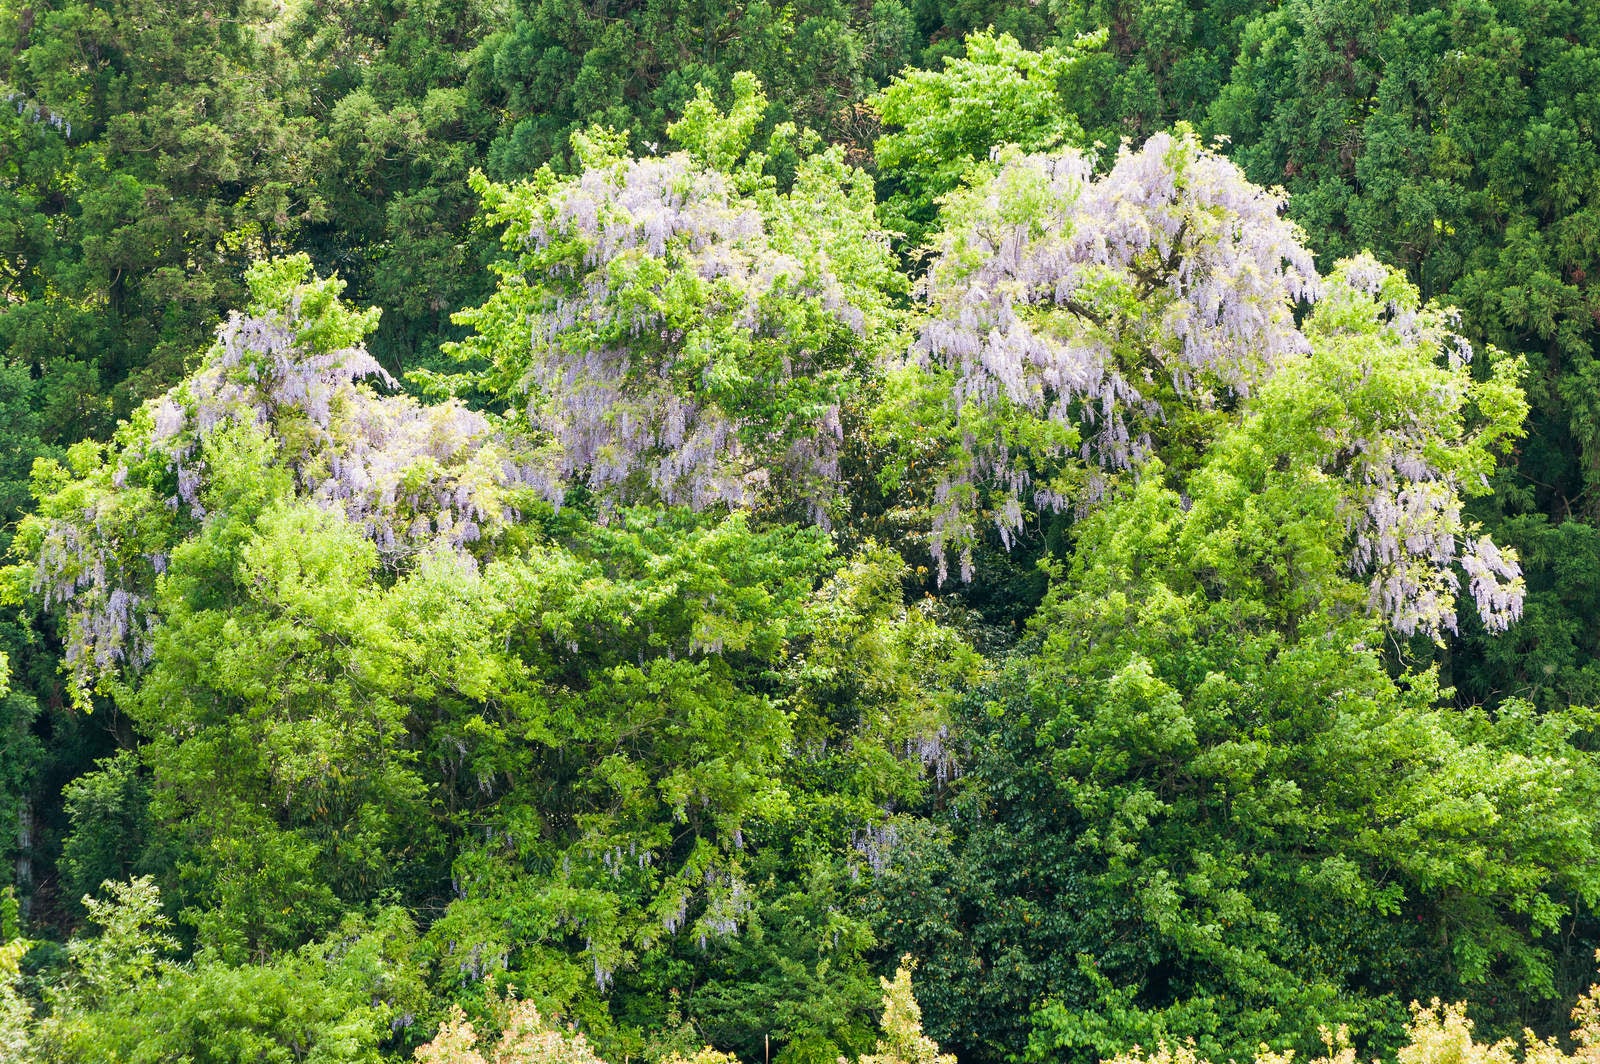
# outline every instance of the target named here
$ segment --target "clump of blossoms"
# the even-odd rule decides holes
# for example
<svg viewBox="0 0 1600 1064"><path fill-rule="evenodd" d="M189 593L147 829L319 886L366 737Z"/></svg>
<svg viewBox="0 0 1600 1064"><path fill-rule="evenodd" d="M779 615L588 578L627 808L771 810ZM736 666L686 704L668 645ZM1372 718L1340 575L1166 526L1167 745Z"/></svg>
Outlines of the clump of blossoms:
<svg viewBox="0 0 1600 1064"><path fill-rule="evenodd" d="M572 485L584 484L603 505L647 498L702 509L716 505L747 507L772 498L803 506L823 522L836 498L844 404L871 360L898 282L884 233L876 228L872 181L833 150L815 151L788 126L775 131L774 144L796 143L801 156L793 187L782 193L762 172L765 156L751 155L735 168L766 102L748 76L735 85L736 105L723 116L703 93L672 132L688 150L660 157L627 157L620 139L600 132L575 139L584 167L574 178L542 172L531 182L508 187L478 180L490 220L505 227L505 246L516 258L500 267L504 281L488 304L457 317L478 332L457 351L488 364L491 389L518 397L526 425L542 440L551 501L559 502Z"/></svg>
<svg viewBox="0 0 1600 1064"><path fill-rule="evenodd" d="M66 662L81 700L98 674L147 664L155 622L149 599L175 545L197 532L211 516L208 501L219 454L250 438L267 464L287 470L294 496L336 513L362 528L386 564L395 565L425 549L449 549L471 560L471 547L514 517L509 494L537 479L532 469L515 460L513 444L486 418L455 401L425 406L406 396L381 394L364 382L395 383L360 343L376 322L377 312L356 313L337 300L342 281L310 278L309 260L299 256L258 265L248 276L255 303L223 324L201 368L176 388L145 405L120 431L108 454L94 444L79 445L71 456L71 470L46 470L38 485L42 506L19 530L19 546L32 559L29 589L46 607L61 610Z"/></svg>
<svg viewBox="0 0 1600 1064"><path fill-rule="evenodd" d="M944 231L921 289L929 315L912 350L917 363L944 392L946 455L932 493L932 551L942 580L953 552L970 580L977 516L986 513L1009 549L1032 510L1082 509L1100 499L1116 474L1135 471L1160 450L1166 471L1181 478L1181 457L1166 452L1213 436L1221 418L1278 417L1253 399L1263 386L1291 367L1290 389L1317 380L1322 396L1274 404L1300 419L1341 415L1316 425L1312 465L1342 483L1350 571L1368 583L1368 605L1402 635L1454 631L1461 572L1486 626L1500 631L1520 615L1523 582L1514 554L1500 550L1463 518L1464 499L1485 490L1497 447L1517 431L1525 411L1511 363L1501 363L1488 381L1475 382L1465 366L1473 354L1447 312L1423 306L1405 280L1366 255L1342 264L1327 282L1318 276L1297 228L1282 217L1283 196L1252 185L1234 165L1183 134L1153 136L1140 150L1123 149L1109 173L1096 177L1092 158L1079 152L1001 154L991 174L947 200ZM1295 315L1316 303L1304 329Z"/></svg>
<svg viewBox="0 0 1600 1064"><path fill-rule="evenodd" d="M241 424L266 428L282 442L281 460L293 471L299 490L311 500L361 526L386 561L394 562L438 541L459 552L496 528L510 515L505 492L526 482L529 472L513 462L507 445L484 416L455 401L426 406L407 396L380 394L362 382L373 379L392 388L397 384L359 344L325 352L301 340L295 325L300 309L296 302L283 313L231 315L203 369L175 394L158 400L153 445L166 445L178 472L178 503L188 506L197 519L205 515L197 494L201 478L186 466L209 435L222 426Z"/></svg>
<svg viewBox="0 0 1600 1064"><path fill-rule="evenodd" d="M1154 436L1185 407L1209 409L1243 398L1285 358L1308 350L1294 311L1319 293L1320 283L1299 229L1282 216L1283 197L1251 184L1238 168L1188 135L1159 134L1137 150L1123 149L1109 173L1095 177L1093 156L1074 150L1032 155L1002 154L992 174L949 198L935 256L920 288L930 311L913 351L947 380L959 446L936 492L932 547L942 580L953 547L969 580L975 514L986 508L1007 546L1023 524L1026 505L1056 511L1092 501L1103 493L1108 475L1135 468L1152 452Z"/></svg>
<svg viewBox="0 0 1600 1064"><path fill-rule="evenodd" d="M1524 585L1515 553L1498 547L1463 515L1465 499L1486 493L1497 455L1520 432L1527 405L1516 382L1521 363L1502 358L1479 380L1468 370L1473 348L1454 331L1454 313L1421 304L1417 292L1401 275L1365 255L1339 263L1328 279L1325 296L1305 325L1314 353L1273 384L1281 393L1262 417L1262 431L1283 440L1291 432L1320 471L1340 481L1351 571L1368 583L1368 605L1399 633L1437 635L1457 629L1457 599L1464 572L1467 591L1487 629L1501 632L1521 615Z"/></svg>

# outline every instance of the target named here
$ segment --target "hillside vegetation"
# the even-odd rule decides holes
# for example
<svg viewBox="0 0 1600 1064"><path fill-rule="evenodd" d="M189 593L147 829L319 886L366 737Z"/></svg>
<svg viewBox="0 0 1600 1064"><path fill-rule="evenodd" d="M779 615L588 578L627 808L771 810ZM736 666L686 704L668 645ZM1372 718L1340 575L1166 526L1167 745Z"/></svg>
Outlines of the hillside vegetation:
<svg viewBox="0 0 1600 1064"><path fill-rule="evenodd" d="M776 1064L1281 1063L1544 1064L1595 1057L1600 873L1600 7L1577 0L1123 0L678 3L673 0L0 0L0 1059L58 1061Z"/></svg>

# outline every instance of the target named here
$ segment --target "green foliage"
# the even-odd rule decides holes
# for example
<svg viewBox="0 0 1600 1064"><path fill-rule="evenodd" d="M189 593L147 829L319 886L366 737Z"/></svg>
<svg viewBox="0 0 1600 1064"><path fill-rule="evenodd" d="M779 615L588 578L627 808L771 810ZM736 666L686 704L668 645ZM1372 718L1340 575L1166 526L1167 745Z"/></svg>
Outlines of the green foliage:
<svg viewBox="0 0 1600 1064"><path fill-rule="evenodd" d="M109 430L113 417L173 380L225 306L237 301L239 275L253 256L274 253L317 206L306 198L307 100L293 83L290 60L270 29L272 15L247 0L201 10L196 4L95 4L64 0L31 8L8 3L0 14L0 34L8 40L0 76L15 107L6 109L7 141L20 149L9 155L2 195L17 239L10 244L6 310L0 321L8 368L29 370L38 383L21 405L42 421L50 445Z"/></svg>
<svg viewBox="0 0 1600 1064"><path fill-rule="evenodd" d="M20 825L24 814L28 791L41 774L40 770L47 757L45 746L33 732L39 716L39 705L22 689L11 689L12 678L10 664L5 653L0 650L0 823ZM14 856L22 845L14 830L8 833L3 851L8 856ZM0 920L0 942L4 942L7 932L16 930ZM10 625L0 625L0 635L10 636L17 630ZM15 882L3 889L14 891ZM13 893L11 904L16 905Z"/></svg>
<svg viewBox="0 0 1600 1064"><path fill-rule="evenodd" d="M68 946L76 977L70 993L73 999L91 1007L104 1005L115 997L134 990L153 978L163 958L177 949L178 943L165 932L171 922L162 913L159 891L149 878L138 878L124 882L108 881L102 886L111 897L104 900L85 895L84 902L90 921L100 927L94 938L76 940Z"/></svg>
<svg viewBox="0 0 1600 1064"><path fill-rule="evenodd" d="M493 246L471 223L479 203L466 182L472 168L483 164L489 144L501 127L499 112L489 98L487 63L476 62L476 47L494 34L503 14L499 5L475 0L432 0L396 5L366 0L294 5L281 33L301 49L297 73L315 101L316 136L306 144L308 183L319 210L301 228L294 246L309 252L322 270L338 270L362 302L383 305L386 314L371 342L375 356L393 371L439 365L438 344L457 335L448 322L451 312L483 298L491 281L482 266Z"/></svg>
<svg viewBox="0 0 1600 1064"><path fill-rule="evenodd" d="M743 7L687 6L660 0L599 10L558 0L520 0L501 30L481 46L485 83L507 116L489 151L490 171L505 181L566 155L572 134L596 123L632 132L635 148L661 142L668 123L688 109L702 84L719 93L733 86L737 72L752 72L780 104L768 121L849 134L856 124L851 105L907 63L919 43L913 16L900 0L850 4L829 0L782 5L759 3Z"/></svg>
<svg viewBox="0 0 1600 1064"><path fill-rule="evenodd" d="M177 869L185 882L180 894L203 941L241 959L253 950L291 947L333 923L343 906L373 898L392 880L394 861L420 811L422 787L403 743L403 709L373 687L362 659L386 650L376 617L375 554L353 529L316 511L292 506L268 508L249 537L228 551L226 526L176 550L158 608L163 619L153 668L125 704L152 740L141 752L155 773L150 815L175 833L185 854ZM231 602L206 602L218 577L246 592Z"/></svg>
<svg viewBox="0 0 1600 1064"><path fill-rule="evenodd" d="M1447 1061L1475 1064L1561 1064L1566 1061L1591 1059L1600 1034L1596 1011L1600 988L1591 986L1570 1013L1577 1026L1570 1034L1575 1050L1569 1055L1554 1036L1541 1041L1530 1031L1521 1031L1521 1044L1509 1037L1487 1044L1474 1039L1474 1026L1463 1003L1443 1004L1436 998L1426 1005L1413 1001L1405 1029L1406 1043L1398 1047L1394 1057L1402 1064L1436 1064ZM1196 1064L1200 1060L1193 1043L1173 1045L1163 1042L1150 1054L1137 1049L1115 1057L1115 1064ZM1324 1055L1313 1058L1316 1064L1353 1064L1356 1056L1346 1028L1321 1030ZM1293 1054L1274 1052L1263 1045L1254 1055L1255 1064L1289 1064Z"/></svg>
<svg viewBox="0 0 1600 1064"><path fill-rule="evenodd" d="M72 943L76 976L103 997L85 997L74 988L55 999L53 1014L37 1023L33 1036L40 1060L116 1059L134 1061L188 1060L216 1064L307 1059L334 1062L378 1061L379 1049L410 1025L426 999L417 963L415 934L408 917L394 908L377 911L370 919L350 914L332 937L266 963L233 966L203 952L190 965L152 960L162 944L156 897L148 882L135 880L129 889L113 888L120 900L106 911L107 924L100 938ZM116 978L104 979L109 964Z"/></svg>
<svg viewBox="0 0 1600 1064"><path fill-rule="evenodd" d="M19 962L29 945L25 940L11 939L0 946L0 1049L9 1059L20 1060L27 1059L32 1050L32 1010L29 1004L17 991L16 983L19 972Z"/></svg>
<svg viewBox="0 0 1600 1064"><path fill-rule="evenodd" d="M1496 535L1504 537L1524 560L1528 590L1523 619L1505 634L1494 636L1475 627L1463 629L1465 652L1455 661L1453 675L1463 697L1474 702L1491 703L1507 697L1525 699L1547 710L1569 705L1600 705L1600 627L1592 622L1600 613L1600 588L1594 580L1600 569L1600 530L1579 520L1553 522L1543 514L1533 512L1495 521Z"/></svg>
<svg viewBox="0 0 1600 1064"><path fill-rule="evenodd" d="M149 786L136 755L127 750L114 757L98 760L96 769L74 779L67 787L62 801L72 832L65 838L59 868L64 890L80 898L107 880L121 880L144 865Z"/></svg>
<svg viewBox="0 0 1600 1064"><path fill-rule="evenodd" d="M880 179L890 191L881 204L888 226L904 234L910 247L918 247L936 219L938 199L954 191L979 163L987 160L992 149L1007 145L1032 153L1068 146L1085 147L1087 139L1062 94L1062 83L1088 50L1104 42L1104 35L1081 37L1066 49L1048 48L1040 52L1027 51L1010 35L977 32L967 38L963 57L943 57L943 70L906 70L866 103L890 130L875 141L874 154Z"/></svg>

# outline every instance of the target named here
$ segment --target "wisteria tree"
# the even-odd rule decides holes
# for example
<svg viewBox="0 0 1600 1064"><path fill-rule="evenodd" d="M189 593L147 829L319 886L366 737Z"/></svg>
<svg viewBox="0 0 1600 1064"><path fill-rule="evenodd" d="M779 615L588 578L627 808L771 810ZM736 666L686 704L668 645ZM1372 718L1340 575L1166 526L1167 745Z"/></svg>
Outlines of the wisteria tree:
<svg viewBox="0 0 1600 1064"><path fill-rule="evenodd" d="M920 468L891 466L886 474L910 490L931 489L931 549L943 580L953 555L967 581L980 518L990 520L1007 548L1041 511L1086 511L1160 457L1162 472L1178 489L1232 427L1268 410L1298 409L1305 418L1328 415L1324 405L1261 406L1257 393L1281 374L1303 385L1308 372L1340 379L1324 385L1329 395L1361 395L1349 379L1371 386L1373 358L1392 361L1386 392L1346 422L1319 426L1329 452L1314 461L1348 493L1339 513L1353 569L1371 580L1371 606L1403 634L1453 630L1458 563L1488 624L1503 629L1521 605L1518 564L1481 535L1468 537L1461 506L1494 467L1495 448L1517 431L1523 409L1510 363L1501 362L1491 380L1475 384L1466 367L1472 349L1450 331L1450 315L1420 306L1415 291L1367 257L1340 269L1329 304L1302 325L1298 317L1327 292L1295 227L1281 217L1282 196L1250 184L1233 165L1182 131L1122 151L1107 174L1096 176L1091 157L1071 150L1051 155L1003 154L992 171L948 199L938 252L920 286L928 315L880 423L901 437L917 422L924 430Z"/></svg>
<svg viewBox="0 0 1600 1064"><path fill-rule="evenodd" d="M72 468L41 469L41 508L18 536L26 557L8 576L63 623L85 707L99 690L137 730L139 749L93 774L111 791L117 772L149 773L142 827L170 897L201 944L230 963L295 947L336 925L341 912L404 888L435 913L427 938L449 980L464 986L507 979L547 986L550 999L604 1028L610 997L642 993L633 973L683 955L707 965L755 919L830 952L809 985L849 1004L823 1025L830 1037L849 1038L871 939L838 909L856 857L849 834L882 819L882 807L949 781L943 709L976 666L964 643L928 612L907 610L900 599L901 559L879 549L838 568L827 535L815 527L755 527L745 514L693 514L686 508L617 508L605 526L543 504L535 467L505 427L453 400L431 405L380 393L360 378L385 378L359 345L374 317L339 302L337 282L311 279L304 259L254 269L255 303L225 324L195 375L139 412L110 448L79 447ZM828 809L825 832L794 816L790 787L804 780L808 809ZM772 877L792 878L807 867L806 891L762 892ZM68 848L78 853L105 826L79 821Z"/></svg>
<svg viewBox="0 0 1600 1064"><path fill-rule="evenodd" d="M715 505L746 506L777 499L824 521L836 507L843 409L897 325L890 299L904 288L876 224L872 182L866 175L788 124L777 127L763 151L751 151L751 137L766 105L752 76L735 80L733 105L724 115L703 90L671 132L684 150L667 155L627 156L620 136L597 130L574 141L584 168L573 178L542 170L532 181L508 186L477 179L490 223L505 227L501 285L490 302L457 318L477 331L456 353L488 366L485 385L515 404L522 422L543 442L548 497L559 502L574 485L584 485L605 504L650 499L702 509ZM777 159L798 160L785 189L768 173Z"/></svg>
<svg viewBox="0 0 1600 1064"><path fill-rule="evenodd" d="M1411 972L1518 1016L1562 979L1562 942L1600 891L1591 806L1600 787L1595 761L1568 738L1588 731L1589 710L1541 712L1513 698L1492 713L1455 703L1428 662L1395 650L1394 633L1447 634L1468 597L1489 627L1514 618L1522 593L1515 562L1487 541L1462 510L1523 421L1519 360L1490 356L1474 375L1444 313L1425 306L1400 275L1363 256L1334 268L1303 331L1311 351L1283 360L1182 471L1155 455L1074 525L1074 547L1030 623L1033 639L980 699L961 705L957 732L968 745L963 791L941 833L913 822L873 865L880 928L893 948L924 954L930 1030L976 1056L997 1032L1036 1059L1104 1060L1130 1045L1193 1037L1217 1059L1238 1058L1270 1036L1286 1048L1315 1046L1318 1026L1345 1025L1376 1044L1422 988ZM1302 1026L1289 1038L1271 1028L1290 1015Z"/></svg>
<svg viewBox="0 0 1600 1064"><path fill-rule="evenodd" d="M1137 150L1124 149L1109 172L1096 177L1093 156L1073 150L1041 155L1006 153L991 171L947 199L936 255L919 288L929 311L913 351L945 400L946 468L936 487L932 548L943 578L952 554L970 579L970 547L979 515L990 517L1007 543L1024 527L1024 510L1079 507L1103 495L1108 479L1137 466L1160 445L1206 429L1190 423L1239 402L1286 357L1308 349L1293 317L1298 304L1316 296L1320 282L1297 229L1281 217L1282 199L1249 183L1235 167L1188 135L1162 135Z"/></svg>
<svg viewBox="0 0 1600 1064"><path fill-rule="evenodd" d="M68 467L42 461L35 476L40 508L21 523L16 553L32 560L30 572L12 571L47 608L59 609L76 699L86 707L95 682L148 662L155 619L147 605L156 580L166 569L173 549L228 513L217 513L216 473L243 453L253 454L263 477L282 476L284 497L302 500L354 523L391 568L434 546L471 556L513 516L512 495L529 477L511 438L457 401L425 406L403 395L386 395L372 387L395 384L361 345L377 320L377 311L356 312L339 300L340 280L312 278L308 258L296 256L255 266L247 276L254 301L223 323L198 372L136 412L108 448L86 441L71 450ZM252 494L249 506L265 506L270 489L265 481Z"/></svg>
<svg viewBox="0 0 1600 1064"><path fill-rule="evenodd" d="M1131 900L1125 919L1143 941L1098 971L1084 961L1080 985L1036 1016L1035 1052L1103 1057L1162 1028L1170 1035L1254 1043L1279 1016L1302 1016L1302 1044L1314 1042L1316 1026L1346 1024L1375 1037L1404 1009L1389 980L1368 975L1408 965L1450 970L1489 1004L1551 996L1568 921L1600 892L1591 864L1597 838L1582 813L1600 781L1593 761L1566 741L1588 712L1541 714L1513 699L1493 714L1452 704L1431 667L1396 668L1386 632L1440 634L1454 627L1461 574L1486 626L1505 627L1520 608L1521 574L1462 514L1462 498L1488 490L1482 479L1523 423L1519 360L1499 358L1474 380L1448 315L1424 306L1400 275L1364 256L1336 266L1305 329L1312 353L1284 363L1178 486L1153 468L1083 522L1072 567L1033 620L1042 642L1026 688L1067 820L1078 823L1072 858L1111 897ZM1164 968L1162 997L1131 992L1149 963Z"/></svg>

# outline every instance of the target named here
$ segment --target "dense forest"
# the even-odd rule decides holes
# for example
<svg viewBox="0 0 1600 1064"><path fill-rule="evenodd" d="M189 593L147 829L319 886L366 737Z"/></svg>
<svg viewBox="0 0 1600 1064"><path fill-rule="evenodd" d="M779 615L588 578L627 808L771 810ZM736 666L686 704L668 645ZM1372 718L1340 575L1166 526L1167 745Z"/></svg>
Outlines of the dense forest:
<svg viewBox="0 0 1600 1064"><path fill-rule="evenodd" d="M497 1064L1099 1064L1559 1063L1600 1058L1600 4L1561 0L0 0L0 1060Z"/></svg>

